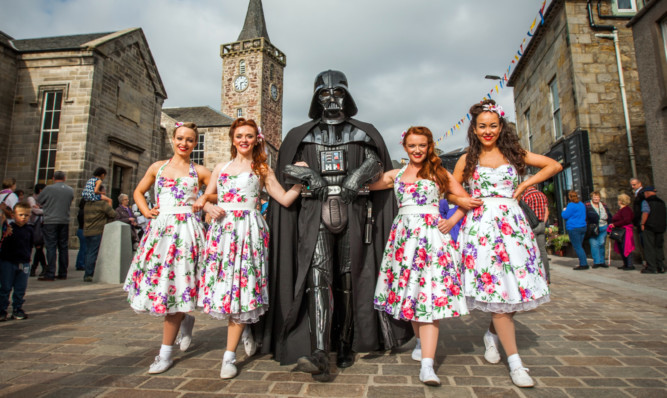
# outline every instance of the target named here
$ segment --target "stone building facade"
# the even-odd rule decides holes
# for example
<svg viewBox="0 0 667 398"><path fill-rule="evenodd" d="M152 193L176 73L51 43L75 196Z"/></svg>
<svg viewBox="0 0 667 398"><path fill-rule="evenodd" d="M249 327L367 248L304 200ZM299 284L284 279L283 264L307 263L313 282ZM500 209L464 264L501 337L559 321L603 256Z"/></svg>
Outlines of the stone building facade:
<svg viewBox="0 0 667 398"><path fill-rule="evenodd" d="M200 141L193 157L195 161L211 169L218 163L230 159L229 126L238 117L255 120L265 136L269 164L274 168L277 161L278 150L282 141L282 111L283 73L286 62L285 55L270 42L266 27L261 0L250 0L244 24L237 41L221 45L220 54L222 61L221 100L221 112L217 112L209 107L203 106L165 109L162 116L162 126L167 138L171 137L175 121L197 123L200 136Z"/></svg>
<svg viewBox="0 0 667 398"><path fill-rule="evenodd" d="M91 177L94 169L101 166L107 169L108 173L105 183L110 197L115 197L120 193L131 193L148 166L163 155L160 121L161 110L166 93L145 37L140 27L115 32L19 40L3 35L0 41L0 67L3 71L0 81L0 121L10 128L2 128L4 145L0 153L3 177L16 177L18 187L29 193L36 182L51 183L54 170L61 170L67 172L67 182L75 191L75 198L79 197L87 179ZM71 232L76 233L76 218L72 217ZM72 215L76 213L76 200L72 207ZM73 234L73 247L78 244Z"/></svg>
<svg viewBox="0 0 667 398"><path fill-rule="evenodd" d="M627 24L632 30L634 41L635 51L645 115L650 157L653 168L653 182L661 199L667 199L667 173L662 172L667 168L667 114L667 1L652 0Z"/></svg>
<svg viewBox="0 0 667 398"><path fill-rule="evenodd" d="M567 189L575 189L587 201L591 191L600 190L603 200L616 209L616 195L630 192L629 179L633 176L614 44L612 40L595 35L617 32L627 99L628 116L638 178L650 183L651 169L644 114L640 91L632 32L624 26L641 5L634 0L623 2L634 6L634 10L619 10L617 1L553 0L546 11L544 24L538 28L520 60L512 72L508 85L513 86L517 120L517 129L525 147L536 153L545 154L558 160L564 165L564 171L544 185L552 196L553 213L565 205Z"/></svg>
<svg viewBox="0 0 667 398"><path fill-rule="evenodd" d="M222 69L222 112L234 118L241 117L255 120L261 128L266 140L270 163L274 166L277 159L277 151L282 141L282 126L283 72L286 65L286 56L270 42L264 18L261 0L250 0L244 26L236 42L221 45Z"/></svg>

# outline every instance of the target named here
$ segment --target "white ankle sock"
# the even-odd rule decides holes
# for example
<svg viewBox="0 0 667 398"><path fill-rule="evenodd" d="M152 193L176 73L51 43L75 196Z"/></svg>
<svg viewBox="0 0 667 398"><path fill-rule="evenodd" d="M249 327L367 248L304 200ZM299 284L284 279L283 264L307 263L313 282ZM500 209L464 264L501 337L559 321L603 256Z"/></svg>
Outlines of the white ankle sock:
<svg viewBox="0 0 667 398"><path fill-rule="evenodd" d="M507 358L510 369L510 371L514 371L516 369L521 368L523 367L521 359L518 353L508 356L508 358Z"/></svg>
<svg viewBox="0 0 667 398"><path fill-rule="evenodd" d="M223 361L226 362L232 362L235 360L236 356L235 352L231 351L225 351L223 358Z"/></svg>
<svg viewBox="0 0 667 398"><path fill-rule="evenodd" d="M419 338L416 338L416 344L415 348L417 349L421 349L421 343Z"/></svg>
<svg viewBox="0 0 667 398"><path fill-rule="evenodd" d="M499 339L497 335L491 332L489 331L491 330L487 330L485 334L485 337L493 340L496 347L499 347Z"/></svg>
<svg viewBox="0 0 667 398"><path fill-rule="evenodd" d="M160 350L159 355L162 359L166 360L170 360L172 355L173 346L171 345L166 345L162 344Z"/></svg>
<svg viewBox="0 0 667 398"><path fill-rule="evenodd" d="M434 359L432 358L423 358L421 361L421 367L424 368L428 368L428 367L432 368L434 363Z"/></svg>

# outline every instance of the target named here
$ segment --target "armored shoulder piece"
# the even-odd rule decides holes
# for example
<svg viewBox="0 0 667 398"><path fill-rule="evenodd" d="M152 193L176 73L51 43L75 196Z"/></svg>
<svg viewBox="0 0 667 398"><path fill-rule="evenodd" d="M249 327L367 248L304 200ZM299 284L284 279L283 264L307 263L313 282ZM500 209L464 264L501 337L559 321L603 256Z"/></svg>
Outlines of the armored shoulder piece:
<svg viewBox="0 0 667 398"><path fill-rule="evenodd" d="M302 143L310 143L328 146L340 145L357 142L373 144L372 139L362 130L359 129L348 123L344 123L340 125L320 125L316 126L309 132L307 134L302 141Z"/></svg>

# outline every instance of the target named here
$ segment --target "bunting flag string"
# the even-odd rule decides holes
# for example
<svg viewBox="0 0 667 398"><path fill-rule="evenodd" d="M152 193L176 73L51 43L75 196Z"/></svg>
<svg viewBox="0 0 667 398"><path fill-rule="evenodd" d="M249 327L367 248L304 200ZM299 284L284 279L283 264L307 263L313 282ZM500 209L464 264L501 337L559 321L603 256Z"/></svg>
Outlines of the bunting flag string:
<svg viewBox="0 0 667 398"><path fill-rule="evenodd" d="M505 88L512 70L512 65L518 64L518 62L525 53L525 49L524 45L532 38L539 27L544 24L544 11L546 6L547 0L544 0L538 12L539 18L539 25L538 22L538 17L535 17L530 26L526 35L519 46L519 49L513 56L507 70L499 81L483 98L483 100L492 99L492 95L498 94ZM441 136L435 140L438 145L444 139L454 135L455 130L460 130L464 126L466 117L469 122L471 119L469 112Z"/></svg>

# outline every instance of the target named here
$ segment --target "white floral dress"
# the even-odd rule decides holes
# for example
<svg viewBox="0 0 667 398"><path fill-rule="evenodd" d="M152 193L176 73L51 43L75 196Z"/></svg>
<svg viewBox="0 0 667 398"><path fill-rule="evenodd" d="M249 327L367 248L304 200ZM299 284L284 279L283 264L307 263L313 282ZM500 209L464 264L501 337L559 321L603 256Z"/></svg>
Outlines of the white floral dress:
<svg viewBox="0 0 667 398"><path fill-rule="evenodd" d="M437 183L423 178L413 183L406 183L399 181L406 167L398 172L394 184L394 191L399 203L399 213L394 220L384 252L374 297L374 307L399 320L426 322L469 314L461 287L460 276L458 267L459 255L456 244L449 234L442 234L437 227L440 217L438 209L439 189Z"/></svg>
<svg viewBox="0 0 667 398"><path fill-rule="evenodd" d="M477 166L468 182L471 196L485 200L483 205L468 212L462 226L460 238L462 253L463 275L463 287L469 308L490 312L503 313L529 310L549 301L549 290L535 237L517 201L511 198L520 180L515 169L510 163L496 168Z"/></svg>
<svg viewBox="0 0 667 398"><path fill-rule="evenodd" d="M190 165L188 176L171 179L160 176L169 160L157 172L155 186L155 195L160 212L158 216L150 221L129 270L124 287L128 294L128 302L136 312L160 315L194 311L196 305L197 293L196 274L200 252L204 247L204 234L200 221L192 211L192 207L198 192L198 178L194 165Z"/></svg>
<svg viewBox="0 0 667 398"><path fill-rule="evenodd" d="M203 311L218 319L231 319L237 323L255 323L264 312L269 309L267 276L269 229L257 206L259 199L260 178L253 173L245 172L233 176L223 172L229 163L221 169L217 182L218 203L226 212L224 217L212 223L207 234L207 247L200 273L198 306L203 307Z"/></svg>

